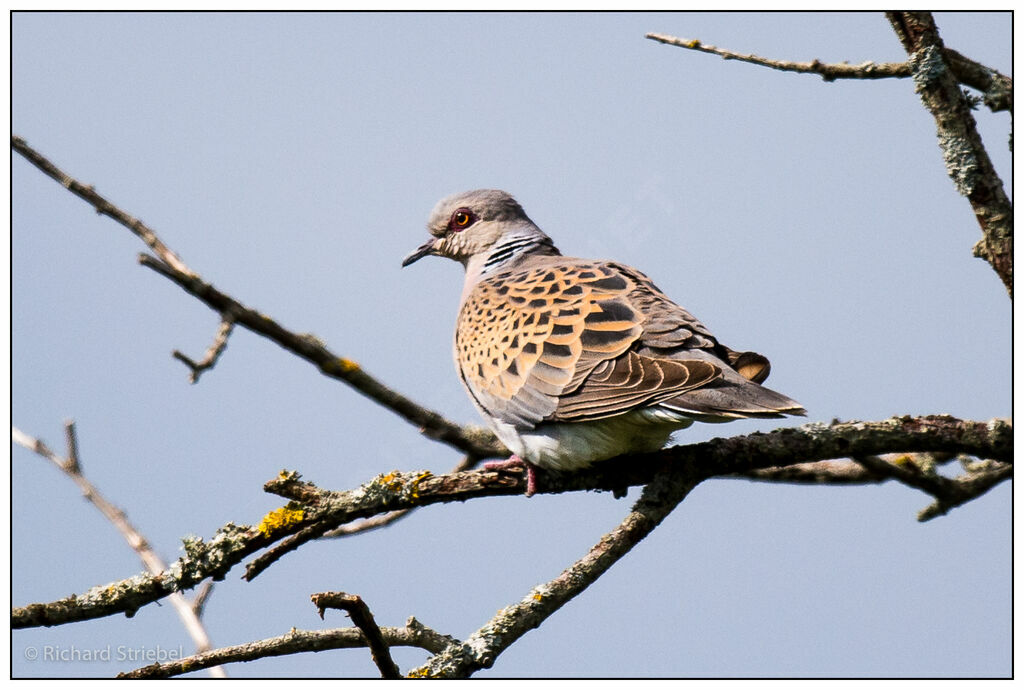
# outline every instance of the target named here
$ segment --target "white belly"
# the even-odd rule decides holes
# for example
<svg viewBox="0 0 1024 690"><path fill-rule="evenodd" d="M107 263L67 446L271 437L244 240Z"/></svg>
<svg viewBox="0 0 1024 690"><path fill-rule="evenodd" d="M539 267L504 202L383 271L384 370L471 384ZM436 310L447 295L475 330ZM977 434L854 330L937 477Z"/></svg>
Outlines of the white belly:
<svg viewBox="0 0 1024 690"><path fill-rule="evenodd" d="M587 422L544 424L530 431L518 431L509 425L496 423L494 430L499 439L515 454L533 464L543 468L566 471L578 470L595 462L630 452L646 452L659 449L664 446L673 431L690 426L693 421L652 407L611 418Z"/></svg>

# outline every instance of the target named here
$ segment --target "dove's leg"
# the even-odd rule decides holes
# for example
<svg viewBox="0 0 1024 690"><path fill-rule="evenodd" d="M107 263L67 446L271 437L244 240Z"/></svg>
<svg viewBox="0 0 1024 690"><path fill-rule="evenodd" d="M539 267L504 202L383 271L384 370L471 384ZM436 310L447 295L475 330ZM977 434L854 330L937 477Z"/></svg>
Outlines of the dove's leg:
<svg viewBox="0 0 1024 690"><path fill-rule="evenodd" d="M525 467L527 471L527 485L526 496L529 497L536 493L536 467L530 463L524 460L517 455L512 455L509 459L502 461L495 461L484 463L484 469L497 470L520 467Z"/></svg>

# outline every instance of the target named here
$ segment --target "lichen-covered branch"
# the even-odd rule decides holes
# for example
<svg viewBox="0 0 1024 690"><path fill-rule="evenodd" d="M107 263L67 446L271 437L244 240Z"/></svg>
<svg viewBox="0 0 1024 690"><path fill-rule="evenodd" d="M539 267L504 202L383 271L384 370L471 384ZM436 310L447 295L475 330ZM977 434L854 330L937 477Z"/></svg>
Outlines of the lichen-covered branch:
<svg viewBox="0 0 1024 690"><path fill-rule="evenodd" d="M313 631L293 630L286 634L276 637L218 649L165 663L154 664L125 673L119 674L118 678L167 678L222 664L251 661L263 658L336 649L366 648L367 642L360 629L355 627ZM385 627L380 629L383 640L390 646L418 647L435 654L442 652L446 647L457 643L454 639L436 632L424 626L414 618L409 618L404 628Z"/></svg>
<svg viewBox="0 0 1024 690"><path fill-rule="evenodd" d="M349 522L397 510L487 496L522 495L526 485L522 470L489 470L483 469L435 476L428 472L382 474L355 490L337 492L322 490L288 472L265 486L266 490L296 501L267 515L258 527L225 524L208 543L198 538L185 540L185 555L160 575L142 574L53 602L32 604L12 610L12 628L50 626L134 611L175 591L187 590L207 578L219 579L247 557L281 540L302 533L303 543ZM856 457L894 452L932 452L961 453L1012 464L1012 424L1002 419L988 422L965 421L946 416L921 417L896 417L885 421L813 424L675 447L652 453L626 456L600 463L584 473L541 475L538 490L548 493L584 490L620 491L627 486L646 485L665 472L695 482L708 478L832 458Z"/></svg>
<svg viewBox="0 0 1024 690"><path fill-rule="evenodd" d="M971 87L983 93L983 102L993 112L1008 110L1012 115L1013 107L1013 82L1012 78L977 62L948 47L944 47L944 55L947 62L960 83Z"/></svg>
<svg viewBox="0 0 1024 690"><path fill-rule="evenodd" d="M1013 262L1013 209L982 142L970 107L953 73L932 15L928 12L887 12L888 18L909 56L916 91L936 121L939 143L948 173L959 193L968 198L984 236L974 247L974 255L989 261L1012 298Z"/></svg>
<svg viewBox="0 0 1024 690"><path fill-rule="evenodd" d="M912 76L913 70L909 62L895 63L878 63L870 61L852 65L848 63L823 63L818 60L800 62L767 58L752 54L744 54L707 44L695 39L688 39L655 33L647 33L646 38L665 44L720 56L726 60L735 60L783 71L820 75L826 82L841 79L860 79L907 78ZM944 51L946 59L959 82L983 92L983 102L994 112L1008 110L1012 112L1013 90L1013 79L946 47Z"/></svg>
<svg viewBox="0 0 1024 690"><path fill-rule="evenodd" d="M362 520L357 523L343 525L324 534L322 538L326 539L343 538L359 533L370 531L388 526L408 516L415 509L404 509ZM479 458L467 455L450 471L459 472L471 469L479 463Z"/></svg>
<svg viewBox="0 0 1024 690"><path fill-rule="evenodd" d="M49 176L90 204L99 212L112 218L140 237L157 255L140 255L140 263L171 280L219 314L225 324L236 323L259 335L269 339L288 351L313 364L325 375L346 383L367 397L418 427L425 436L448 444L467 454L479 457L507 456L509 452L487 429L471 426L463 427L448 420L441 414L420 405L380 382L351 360L334 354L313 335L293 333L267 316L246 306L202 279L200 275L188 268L157 236L154 231L95 192L92 186L85 185L66 174L19 137L12 136L12 148ZM214 348L223 349L219 336ZM188 364L187 358L177 357ZM191 366L196 377L196 366Z"/></svg>
<svg viewBox="0 0 1024 690"><path fill-rule="evenodd" d="M81 594L46 603L36 603L12 609L11 628L46 627L99 618L120 613L130 617L140 608L171 594L191 588L208 578L221 580L230 568L268 543L268 539L250 528L227 523L208 543L198 538L184 540L186 554L160 574L142 573L120 581L94 587Z"/></svg>

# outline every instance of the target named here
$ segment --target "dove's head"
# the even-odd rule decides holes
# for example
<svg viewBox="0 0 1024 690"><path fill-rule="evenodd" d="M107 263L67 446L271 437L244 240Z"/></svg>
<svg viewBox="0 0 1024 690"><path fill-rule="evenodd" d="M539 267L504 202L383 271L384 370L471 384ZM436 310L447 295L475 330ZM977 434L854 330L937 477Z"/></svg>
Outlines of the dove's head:
<svg viewBox="0 0 1024 690"><path fill-rule="evenodd" d="M402 266L406 266L427 255L444 256L468 265L475 258L489 266L503 264L526 253L541 250L547 253L556 253L549 238L532 222L512 196L502 190L476 190L450 196L438 202L431 214L427 226L432 238L403 259Z"/></svg>

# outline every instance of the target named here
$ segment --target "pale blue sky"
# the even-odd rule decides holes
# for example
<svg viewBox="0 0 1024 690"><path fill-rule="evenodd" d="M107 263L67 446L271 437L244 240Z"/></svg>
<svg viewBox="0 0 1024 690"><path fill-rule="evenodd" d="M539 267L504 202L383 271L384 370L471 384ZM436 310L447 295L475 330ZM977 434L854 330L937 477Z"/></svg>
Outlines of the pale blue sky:
<svg viewBox="0 0 1024 690"><path fill-rule="evenodd" d="M882 14L15 14L13 24L13 130L67 171L145 221L205 279L298 332L312 332L386 382L460 422L479 423L452 370L450 345L462 269L434 258L400 271L400 259L425 239L424 223L437 198L469 188L508 189L566 254L615 259L638 266L733 348L759 350L774 364L770 385L805 404L811 422L940 412L980 420L1011 415L1011 303L992 269L969 253L980 233L969 206L945 175L932 121L907 80L826 83L658 44L643 38L650 30L783 59L863 62L906 59ZM927 525L913 519L929 498L904 487L812 488L717 480L701 485L655 533L581 596L506 652L484 676L1004 676L1011 671L1010 484ZM168 561L177 557L182 536L208 536L227 521L252 523L282 502L260 488L284 466L327 488L351 488L388 469L446 471L460 460L455 453L261 338L237 331L220 365L192 387L172 348L200 357L216 333L217 315L135 261L144 245L14 155L12 163L12 422L60 448L63 418L77 420L84 470L136 523ZM638 490L622 501L604 493L510 498L431 507L385 531L307 546L247 585L236 568L215 589L204 619L218 647L306 628L348 625L337 611L322 624L308 598L313 591L342 590L363 595L381 625L402 625L408 616L461 639L578 558L624 517ZM142 570L137 558L67 480L38 457L13 448L13 603L53 600ZM27 662L27 648L192 647L167 604L122 617L13 634L14 676L107 675L139 665ZM946 44L1004 73L1012 73L1009 14L939 14L937 21ZM352 650L273 659L229 668L232 676L375 676L367 652ZM988 151L1010 190L1009 115L976 112ZM778 427L778 423L740 423L687 429L679 443ZM404 671L426 658L420 650L395 650Z"/></svg>

